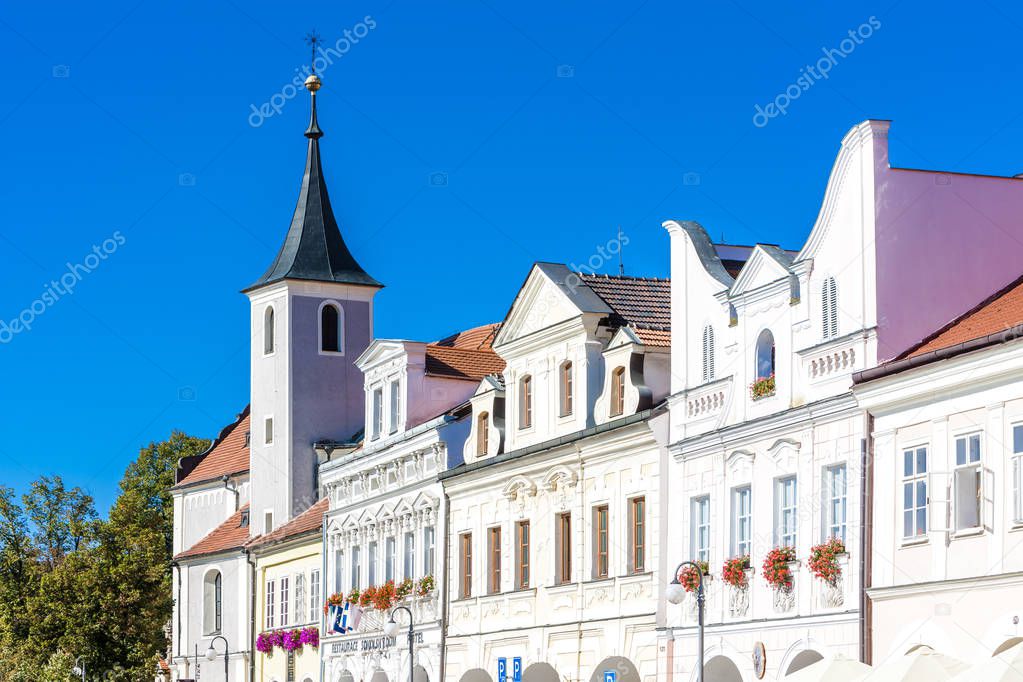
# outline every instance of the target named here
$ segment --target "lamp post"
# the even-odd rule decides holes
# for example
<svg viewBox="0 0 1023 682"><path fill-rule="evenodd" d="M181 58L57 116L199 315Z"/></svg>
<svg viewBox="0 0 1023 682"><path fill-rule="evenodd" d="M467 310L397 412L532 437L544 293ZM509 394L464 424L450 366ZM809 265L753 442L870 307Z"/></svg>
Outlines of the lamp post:
<svg viewBox="0 0 1023 682"><path fill-rule="evenodd" d="M229 662L228 658L229 646L228 642L225 637L218 635L211 640L205 655L206 659L211 662L215 661L218 653L214 647L215 642L221 639L224 643L224 651L223 655L224 663L224 669L225 673L224 678L225 682L227 682L229 672L228 668Z"/></svg>
<svg viewBox="0 0 1023 682"><path fill-rule="evenodd" d="M73 674L80 676L82 682L85 682L86 677L85 663L84 665L83 656L78 656L75 661L72 671Z"/></svg>
<svg viewBox="0 0 1023 682"><path fill-rule="evenodd" d="M397 606L391 610L388 621L384 626L384 634L389 637L396 637L399 630L399 625L395 620L394 616L396 611L403 610L408 614L409 618L408 633L407 631L409 654L409 682L414 682L414 642L413 615L410 609L405 606Z"/></svg>
<svg viewBox="0 0 1023 682"><path fill-rule="evenodd" d="M698 655L697 659L698 671L698 682L704 682L704 618L705 598L703 582L703 572L700 566L694 561L685 561L680 563L676 569L674 579L666 589L666 597L669 602L676 605L681 604L685 597L685 591L678 578L680 572L684 566L691 566L696 570L698 578L696 595L698 610Z"/></svg>

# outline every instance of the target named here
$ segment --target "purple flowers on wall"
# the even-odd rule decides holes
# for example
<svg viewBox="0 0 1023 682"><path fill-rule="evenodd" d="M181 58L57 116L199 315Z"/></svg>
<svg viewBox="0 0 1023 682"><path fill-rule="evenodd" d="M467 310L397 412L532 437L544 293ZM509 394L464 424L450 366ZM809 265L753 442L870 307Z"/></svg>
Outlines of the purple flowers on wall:
<svg viewBox="0 0 1023 682"><path fill-rule="evenodd" d="M319 642L319 631L317 627L313 626L301 629L285 630L278 630L260 633L256 641L256 647L259 652L268 655L272 655L274 649L279 648L287 652L296 651L307 645L313 648L318 648Z"/></svg>

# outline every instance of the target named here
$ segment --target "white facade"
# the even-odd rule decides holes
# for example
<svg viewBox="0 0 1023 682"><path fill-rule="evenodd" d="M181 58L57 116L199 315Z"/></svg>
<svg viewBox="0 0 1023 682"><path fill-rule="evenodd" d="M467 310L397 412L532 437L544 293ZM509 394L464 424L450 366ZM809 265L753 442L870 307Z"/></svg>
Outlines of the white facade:
<svg viewBox="0 0 1023 682"><path fill-rule="evenodd" d="M1023 342L1012 340L980 350L933 362L856 385L856 396L873 417L873 529L870 596L873 658L876 664L922 645L965 661L982 661L1001 648L1022 641L1023 560L1020 467L1023 450Z"/></svg>
<svg viewBox="0 0 1023 682"><path fill-rule="evenodd" d="M559 265L536 264L525 282L493 348L508 363L502 379L484 379L472 399L471 432L462 449L466 464L442 475L451 510L447 536L449 605L445 681L484 682L497 679L502 658L510 680L518 658L524 682L603 679L604 670L616 670L619 682L655 679L657 662L658 587L663 573L662 533L666 422L651 409L666 393L668 347L643 344L640 331L606 324L615 311L574 273ZM614 277L601 282L608 287L665 286L666 282Z"/></svg>

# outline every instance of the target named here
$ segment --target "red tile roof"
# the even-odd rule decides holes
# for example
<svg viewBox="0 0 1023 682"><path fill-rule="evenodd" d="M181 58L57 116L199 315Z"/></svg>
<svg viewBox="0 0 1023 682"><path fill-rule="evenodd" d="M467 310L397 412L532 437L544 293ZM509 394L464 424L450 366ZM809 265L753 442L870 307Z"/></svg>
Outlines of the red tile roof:
<svg viewBox="0 0 1023 682"><path fill-rule="evenodd" d="M656 347L670 348L671 334L670 330L653 329L645 328L634 328L635 333L645 346Z"/></svg>
<svg viewBox="0 0 1023 682"><path fill-rule="evenodd" d="M242 523L243 515L247 520L248 510L247 504L233 514L229 518L190 548L176 555L175 559L193 558L242 548L249 539L249 523Z"/></svg>
<svg viewBox="0 0 1023 682"><path fill-rule="evenodd" d="M914 357L999 333L1006 333L1007 339L1020 336L1018 326L1023 324L1023 277L991 296L972 309L922 341L901 355L900 359Z"/></svg>
<svg viewBox="0 0 1023 682"><path fill-rule="evenodd" d="M308 533L317 532L322 528L323 516L329 508L329 498L324 497L305 511L270 533L253 539L246 545L250 547L260 547L271 543L280 542Z"/></svg>
<svg viewBox="0 0 1023 682"><path fill-rule="evenodd" d="M249 468L249 448L247 442L247 434L250 429L249 409L247 406L236 422L223 430L208 452L194 469L183 479L177 483L175 487L186 486L190 484L217 479L224 475L232 475L247 472Z"/></svg>
<svg viewBox="0 0 1023 682"><path fill-rule="evenodd" d="M463 331L426 346L426 371L428 375L479 381L488 375L499 373L504 369L505 363L492 349L492 343L500 327L500 323L494 323Z"/></svg>
<svg viewBox="0 0 1023 682"><path fill-rule="evenodd" d="M670 280L666 279L584 274L579 272L580 279L602 299L628 324L634 326L660 328L664 330L670 330Z"/></svg>

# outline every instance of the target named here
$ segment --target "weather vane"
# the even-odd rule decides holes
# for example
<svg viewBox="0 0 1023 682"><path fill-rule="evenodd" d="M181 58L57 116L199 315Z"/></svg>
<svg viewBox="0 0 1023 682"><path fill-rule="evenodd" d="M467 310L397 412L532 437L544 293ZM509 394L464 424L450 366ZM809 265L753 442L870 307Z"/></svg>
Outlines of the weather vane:
<svg viewBox="0 0 1023 682"><path fill-rule="evenodd" d="M306 34L305 40L306 44L310 46L311 54L311 65L312 74L315 74L315 65L316 51L318 44L322 41L320 36L315 29Z"/></svg>

